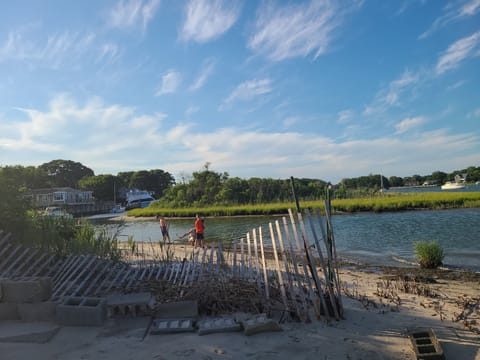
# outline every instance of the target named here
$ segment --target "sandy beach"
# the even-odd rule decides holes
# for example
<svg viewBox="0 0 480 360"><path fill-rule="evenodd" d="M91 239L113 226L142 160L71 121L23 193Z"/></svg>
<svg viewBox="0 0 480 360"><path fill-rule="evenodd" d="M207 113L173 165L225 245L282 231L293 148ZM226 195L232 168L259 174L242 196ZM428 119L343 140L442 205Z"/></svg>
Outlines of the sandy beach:
<svg viewBox="0 0 480 360"><path fill-rule="evenodd" d="M344 319L339 321L314 320L310 323L294 322L281 322L282 332L268 332L247 336L241 332L208 334L201 336L194 332L189 333L152 335L147 330L150 321L150 317L116 317L107 320L102 327L81 327L59 326L53 323L23 323L16 321L0 321L0 360L59 359L275 359L415 359L415 353L407 335L409 330L420 328L430 328L434 330L447 359L480 360L480 308L479 301L480 287L479 274L456 271L421 271L417 269L385 269L345 264L340 269L340 278L343 289ZM181 257L193 248L187 244L173 245L175 256ZM11 336L37 332L45 335L39 337L15 338Z"/></svg>

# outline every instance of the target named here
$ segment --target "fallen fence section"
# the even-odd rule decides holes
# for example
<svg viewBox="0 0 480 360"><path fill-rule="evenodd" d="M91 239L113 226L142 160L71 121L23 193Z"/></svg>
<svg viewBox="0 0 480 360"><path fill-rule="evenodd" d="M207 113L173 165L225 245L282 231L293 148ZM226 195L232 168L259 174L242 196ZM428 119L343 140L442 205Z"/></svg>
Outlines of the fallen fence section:
<svg viewBox="0 0 480 360"><path fill-rule="evenodd" d="M213 244L209 247L187 250L183 259L175 258L168 245L140 249L140 253L127 255L127 261L119 262L105 260L89 254L70 255L60 260L53 254L41 250L16 245L9 235L0 231L0 278L23 280L30 277L50 277L52 281L52 301L60 302L70 297L104 297L110 294L149 291L159 300L166 302L182 300L196 300L205 313L210 314L247 310L270 314L275 313L280 314L281 318L308 321L321 318L339 320L344 316L340 292L340 285L333 232L328 211L325 221L317 210L314 217L307 209L305 221L299 212L295 217L293 213L263 227L252 229L242 238L230 244ZM269 234L269 244L265 245L265 234Z"/></svg>

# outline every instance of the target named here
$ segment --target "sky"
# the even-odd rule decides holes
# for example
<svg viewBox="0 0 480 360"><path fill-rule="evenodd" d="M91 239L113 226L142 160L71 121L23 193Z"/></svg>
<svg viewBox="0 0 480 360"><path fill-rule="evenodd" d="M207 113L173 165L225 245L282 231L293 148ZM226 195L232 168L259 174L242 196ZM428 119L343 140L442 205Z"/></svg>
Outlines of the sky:
<svg viewBox="0 0 480 360"><path fill-rule="evenodd" d="M472 166L480 166L480 0L314 0L310 1L132 0L75 1L53 0L17 0L0 3L0 166L14 165L35 166L56 159L73 160L91 168L97 175L139 170L162 169L178 179L201 169L208 163L211 170L242 178L314 178L337 183L342 179L374 174L394 176L428 175L435 171L450 172Z"/></svg>

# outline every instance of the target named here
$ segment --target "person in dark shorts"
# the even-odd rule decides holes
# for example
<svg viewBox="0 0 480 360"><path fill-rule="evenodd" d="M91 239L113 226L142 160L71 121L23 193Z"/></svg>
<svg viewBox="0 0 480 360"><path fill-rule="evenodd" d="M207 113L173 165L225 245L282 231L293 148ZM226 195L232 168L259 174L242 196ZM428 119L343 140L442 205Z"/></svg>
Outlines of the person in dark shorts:
<svg viewBox="0 0 480 360"><path fill-rule="evenodd" d="M203 248L204 246L204 232L205 228L204 224L204 220L197 214L196 216L195 225L195 234L196 232L195 247L199 246Z"/></svg>

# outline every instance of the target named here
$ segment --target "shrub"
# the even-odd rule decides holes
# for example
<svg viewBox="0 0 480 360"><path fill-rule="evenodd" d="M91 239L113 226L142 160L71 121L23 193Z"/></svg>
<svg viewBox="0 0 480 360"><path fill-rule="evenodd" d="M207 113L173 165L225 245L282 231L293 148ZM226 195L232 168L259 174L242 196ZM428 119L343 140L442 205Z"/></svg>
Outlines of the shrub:
<svg viewBox="0 0 480 360"><path fill-rule="evenodd" d="M421 241L415 243L415 253L418 260L421 268L427 268L432 269L436 268L441 265L444 258L444 252L442 247L435 241Z"/></svg>

